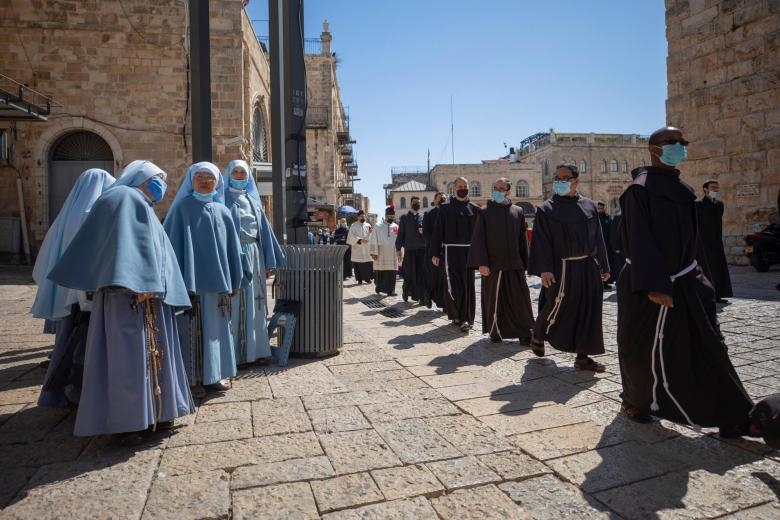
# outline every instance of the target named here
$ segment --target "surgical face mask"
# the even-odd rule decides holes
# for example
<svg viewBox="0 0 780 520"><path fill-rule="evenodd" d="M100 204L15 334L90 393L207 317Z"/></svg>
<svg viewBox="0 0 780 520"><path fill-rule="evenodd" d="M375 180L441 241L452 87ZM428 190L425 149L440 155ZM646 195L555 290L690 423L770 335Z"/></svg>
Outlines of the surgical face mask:
<svg viewBox="0 0 780 520"><path fill-rule="evenodd" d="M248 179L243 179L239 180L239 179L230 178L229 180L229 184L232 188L241 190L245 190L248 184Z"/></svg>
<svg viewBox="0 0 780 520"><path fill-rule="evenodd" d="M506 197L504 192L503 191L493 190L492 193L491 197L493 201L497 203L501 203L505 201Z"/></svg>
<svg viewBox="0 0 780 520"><path fill-rule="evenodd" d="M387 223L392 224L394 221L394 217L386 217L386 219Z"/></svg>
<svg viewBox="0 0 780 520"><path fill-rule="evenodd" d="M719 195L719 192L715 191L709 191L708 194L707 194L710 199L714 200L718 199Z"/></svg>
<svg viewBox="0 0 780 520"><path fill-rule="evenodd" d="M359 221L360 223L364 223L365 222L365 218L360 218Z"/></svg>
<svg viewBox="0 0 780 520"><path fill-rule="evenodd" d="M468 196L469 190L467 189L460 189L456 191L457 198L458 197L464 199Z"/></svg>
<svg viewBox="0 0 780 520"><path fill-rule="evenodd" d="M217 191L215 190L211 192L206 194L202 194L197 192L193 192L192 196L201 201L211 201L217 195Z"/></svg>
<svg viewBox="0 0 780 520"><path fill-rule="evenodd" d="M553 189L554 193L560 196L564 196L568 194L571 190L571 181L563 181L553 180Z"/></svg>
<svg viewBox="0 0 780 520"><path fill-rule="evenodd" d="M153 176L146 186L152 198L152 202L155 203L159 202L164 196L166 192L167 188L167 183L157 176Z"/></svg>
<svg viewBox="0 0 780 520"><path fill-rule="evenodd" d="M418 211L420 208L420 204L418 203L414 203L411 205L411 209L415 211Z"/></svg>
<svg viewBox="0 0 780 520"><path fill-rule="evenodd" d="M685 146L680 143L676 143L674 144L666 144L661 147L662 153L659 158L661 162L669 166L676 166L682 162L687 156L687 150Z"/></svg>

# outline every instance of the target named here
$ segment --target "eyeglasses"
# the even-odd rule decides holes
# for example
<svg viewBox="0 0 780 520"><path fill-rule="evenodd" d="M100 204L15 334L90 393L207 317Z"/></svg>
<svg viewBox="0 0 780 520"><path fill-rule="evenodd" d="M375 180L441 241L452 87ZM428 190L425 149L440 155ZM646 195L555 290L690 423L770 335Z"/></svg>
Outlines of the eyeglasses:
<svg viewBox="0 0 780 520"><path fill-rule="evenodd" d="M572 176L568 176L568 177L561 178L557 177L553 177L554 182L555 181L557 181L566 182L571 181L576 178Z"/></svg>
<svg viewBox="0 0 780 520"><path fill-rule="evenodd" d="M676 139L672 138L661 142L660 144L668 144L673 145L678 143L684 146L687 146L690 142L686 140L681 138L682 139Z"/></svg>

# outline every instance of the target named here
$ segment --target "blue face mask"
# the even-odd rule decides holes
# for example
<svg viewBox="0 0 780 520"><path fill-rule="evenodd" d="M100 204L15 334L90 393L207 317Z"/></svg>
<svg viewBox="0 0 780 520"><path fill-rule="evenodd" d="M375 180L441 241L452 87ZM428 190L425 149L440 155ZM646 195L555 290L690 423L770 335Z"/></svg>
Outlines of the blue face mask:
<svg viewBox="0 0 780 520"><path fill-rule="evenodd" d="M687 150L685 146L680 143L673 144L667 144L662 146L662 155L659 157L661 162L669 166L676 166L682 162L687 156Z"/></svg>
<svg viewBox="0 0 780 520"><path fill-rule="evenodd" d="M206 194L203 194L193 191L192 195L198 200L206 202L207 201L211 201L217 195L217 191L215 190L211 192Z"/></svg>
<svg viewBox="0 0 780 520"><path fill-rule="evenodd" d="M248 178L240 180L238 179L230 178L229 180L229 184L232 188L240 190L245 190L248 184L249 180Z"/></svg>
<svg viewBox="0 0 780 520"><path fill-rule="evenodd" d="M554 193L560 196L564 196L568 194L571 190L571 181L563 181L553 180L553 189Z"/></svg>
<svg viewBox="0 0 780 520"><path fill-rule="evenodd" d="M493 190L492 193L491 197L493 201L497 203L501 203L504 202L506 197L504 192Z"/></svg>
<svg viewBox="0 0 780 520"><path fill-rule="evenodd" d="M155 203L159 202L164 196L167 189L167 183L157 176L153 176L146 186L152 198L152 202Z"/></svg>

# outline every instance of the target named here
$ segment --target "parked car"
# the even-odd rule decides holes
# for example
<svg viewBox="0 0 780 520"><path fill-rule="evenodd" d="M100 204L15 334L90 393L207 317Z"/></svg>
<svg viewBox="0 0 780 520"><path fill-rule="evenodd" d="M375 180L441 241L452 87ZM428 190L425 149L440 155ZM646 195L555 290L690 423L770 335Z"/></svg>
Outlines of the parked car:
<svg viewBox="0 0 780 520"><path fill-rule="evenodd" d="M746 244L745 253L748 257L751 265L759 272L764 272L768 271L771 265L780 263L780 224L771 224L760 231L745 236L744 240Z"/></svg>

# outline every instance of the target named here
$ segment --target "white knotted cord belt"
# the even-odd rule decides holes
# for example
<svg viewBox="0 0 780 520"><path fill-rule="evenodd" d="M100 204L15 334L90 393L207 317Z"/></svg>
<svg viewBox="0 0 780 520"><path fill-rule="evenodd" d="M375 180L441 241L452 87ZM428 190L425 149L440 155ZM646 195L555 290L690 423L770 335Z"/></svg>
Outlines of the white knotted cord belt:
<svg viewBox="0 0 780 520"><path fill-rule="evenodd" d="M445 275L447 283L447 287L450 298L454 301L454 298L452 292L449 272L448 251L449 247L470 247L470 244L447 244L443 244L445 255L444 259L445 267Z"/></svg>
<svg viewBox="0 0 780 520"><path fill-rule="evenodd" d="M495 327L499 337L503 342L503 337L498 326L497 310L498 310L500 290L502 274L502 270L498 270L498 279L497 283L494 309L493 318L493 323L488 333L490 335Z"/></svg>
<svg viewBox="0 0 780 520"><path fill-rule="evenodd" d="M548 317L548 325L545 332L547 335L554 324L561 307L565 294L565 284L567 268L567 262L581 260L588 258L590 257L587 255L582 256L562 258L562 265L561 278L559 282L559 289L555 299L555 303Z"/></svg>
<svg viewBox="0 0 780 520"><path fill-rule="evenodd" d="M683 416L688 424L697 431L701 430L701 427L693 422L687 413L679 402L674 396L671 391L666 372L663 351L663 342L666 319L669 308L663 305L660 305L651 355L651 366L653 377L653 400L651 406L651 411L656 411L660 410L657 397L658 376L655 366L656 350L657 350L661 368L661 373L663 381L663 386L667 394ZM676 274L669 276L672 282L694 270L698 265L695 259L685 268ZM630 258L626 258L626 263L631 264Z"/></svg>

